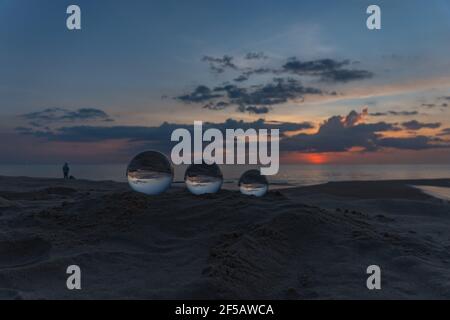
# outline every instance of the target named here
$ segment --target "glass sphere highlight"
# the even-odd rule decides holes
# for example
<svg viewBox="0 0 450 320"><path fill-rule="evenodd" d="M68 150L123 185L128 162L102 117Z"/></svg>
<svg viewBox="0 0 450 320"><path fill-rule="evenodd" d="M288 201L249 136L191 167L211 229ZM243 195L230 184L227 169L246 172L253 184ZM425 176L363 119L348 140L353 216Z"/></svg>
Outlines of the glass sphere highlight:
<svg viewBox="0 0 450 320"><path fill-rule="evenodd" d="M155 195L160 194L167 190L170 186L174 175L172 165L165 155L156 151L147 151L139 154L132 159L127 168L127 176L129 185L134 191L150 195Z"/></svg>
<svg viewBox="0 0 450 320"><path fill-rule="evenodd" d="M245 195L249 195L258 197L262 197L267 193L269 184L266 177L262 175L259 170L249 170L244 173L241 177L238 184L241 193Z"/></svg>
<svg viewBox="0 0 450 320"><path fill-rule="evenodd" d="M223 181L223 176L221 171L217 164L209 165L205 163L201 164L193 164L188 167L185 173L185 177L184 178L187 189L192 193L196 195L211 193L215 193L219 191L222 185Z"/></svg>

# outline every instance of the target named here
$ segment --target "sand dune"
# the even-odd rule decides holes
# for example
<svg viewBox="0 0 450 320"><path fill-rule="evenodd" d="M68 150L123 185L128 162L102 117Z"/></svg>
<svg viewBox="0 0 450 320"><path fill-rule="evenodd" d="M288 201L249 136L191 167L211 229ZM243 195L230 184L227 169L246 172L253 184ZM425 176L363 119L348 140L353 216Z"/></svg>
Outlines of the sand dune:
<svg viewBox="0 0 450 320"><path fill-rule="evenodd" d="M91 298L188 299L240 298L309 299L449 298L450 294L450 238L448 234L450 205L409 186L414 184L443 186L450 184L449 180L334 183L324 185L275 191L262 198L246 197L235 191L223 191L214 195L194 196L182 188L173 188L167 194L151 197L132 192L126 184L112 182L68 181L49 179L15 178L0 177L0 299L87 299ZM369 291L366 287L366 267L372 264L380 265L383 277L381 291ZM73 263L82 268L82 291L66 290L66 267Z"/></svg>

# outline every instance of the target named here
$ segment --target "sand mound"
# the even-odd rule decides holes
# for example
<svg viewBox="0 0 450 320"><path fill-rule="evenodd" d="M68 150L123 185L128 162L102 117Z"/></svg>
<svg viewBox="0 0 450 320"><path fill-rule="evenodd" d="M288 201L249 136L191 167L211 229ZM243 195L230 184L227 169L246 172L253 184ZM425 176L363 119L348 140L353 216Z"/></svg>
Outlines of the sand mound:
<svg viewBox="0 0 450 320"><path fill-rule="evenodd" d="M13 214L3 215L0 220L0 299L31 298L75 298L204 299L223 298L227 299L402 298L446 298L450 290L448 225L450 221L448 205L429 197L414 198L408 187L396 186L398 198L394 192L388 200L384 191L379 195L373 193L384 189L379 181L372 190L370 182L339 185L339 191L331 190L329 184L306 193L307 188L271 192L261 198L243 196L238 192L224 190L216 194L195 196L182 189L174 188L159 196L148 196L129 191L126 186L100 182L76 181L79 185L48 187L47 180L28 180L28 197L13 188L12 179L7 179L10 188L24 205ZM67 265L80 264L83 274L83 291L69 292L65 286ZM378 292L368 291L365 285L367 265L381 265L383 277L383 290ZM30 195L37 192L47 197L44 202ZM360 189L359 194L349 200L348 194ZM3 197L5 203L12 202L11 198ZM8 190L1 183L0 190Z"/></svg>
<svg viewBox="0 0 450 320"><path fill-rule="evenodd" d="M48 257L51 247L49 243L39 238L31 238L27 239L10 241L0 241L0 269L7 268L19 267L28 265L39 262L44 260Z"/></svg>
<svg viewBox="0 0 450 320"><path fill-rule="evenodd" d="M12 200L27 200L31 201L40 200L46 200L51 199L56 196L66 197L76 193L78 191L72 188L60 187L52 187L43 189L24 192L6 191L0 191L0 196L7 199Z"/></svg>
<svg viewBox="0 0 450 320"><path fill-rule="evenodd" d="M22 298L22 297L19 291L11 289L4 288L0 288L0 300L21 300Z"/></svg>
<svg viewBox="0 0 450 320"><path fill-rule="evenodd" d="M17 204L14 202L1 197L0 198L0 208L8 208L17 207Z"/></svg>
<svg viewBox="0 0 450 320"><path fill-rule="evenodd" d="M63 187L50 187L52 188L47 188L41 191L48 194L61 195L65 196L73 194L77 192L77 190L73 188Z"/></svg>

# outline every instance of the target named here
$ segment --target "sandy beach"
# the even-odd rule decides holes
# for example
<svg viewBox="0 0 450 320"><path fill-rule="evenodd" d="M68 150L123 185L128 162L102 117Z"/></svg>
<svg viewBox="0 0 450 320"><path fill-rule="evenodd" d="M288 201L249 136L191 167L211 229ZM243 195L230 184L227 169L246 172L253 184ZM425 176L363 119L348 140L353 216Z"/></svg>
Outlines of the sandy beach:
<svg viewBox="0 0 450 320"><path fill-rule="evenodd" d="M450 205L412 186L450 187L450 180L384 181L336 182L315 186L272 191L262 198L243 196L237 191L223 191L213 195L194 196L183 188L174 188L159 196L146 196L132 191L126 183L14 177L0 177L0 299L216 299L432 299L450 298ZM366 267L373 264L380 265L382 272L382 291L369 291L366 287ZM82 290L69 291L66 287L66 267L73 264L80 265L82 272Z"/></svg>

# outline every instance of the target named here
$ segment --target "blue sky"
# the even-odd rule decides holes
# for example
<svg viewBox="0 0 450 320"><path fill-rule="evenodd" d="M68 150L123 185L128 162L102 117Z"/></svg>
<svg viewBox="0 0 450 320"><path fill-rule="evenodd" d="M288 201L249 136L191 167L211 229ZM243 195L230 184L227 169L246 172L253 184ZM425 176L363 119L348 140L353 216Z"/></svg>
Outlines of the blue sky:
<svg viewBox="0 0 450 320"><path fill-rule="evenodd" d="M314 134L323 122L336 115L344 117L354 110L361 112L368 107L370 113L387 113L393 110L417 112L414 118L388 115L366 118L366 122L384 121L400 123L414 120L424 123L442 122L434 131L426 127L423 132L402 132L401 137L422 135L435 136L450 125L448 120L449 108L437 108L443 97L450 95L450 3L444 0L426 1L256 1L212 0L192 1L100 1L0 0L0 132L4 140L16 139L21 144L35 143L45 150L53 150L55 143L67 143L63 141L50 141L45 135L20 133L15 128L29 125L19 116L56 107L71 111L87 108L102 110L115 121L98 123L98 119L77 118L73 122L51 123L50 130L76 125L103 126L159 126L164 122L188 124L196 120L223 122L229 118L253 121L262 118L275 121L294 122L310 121L316 126L306 134ZM373 75L350 81L325 81L306 75L298 77L303 86L339 94L303 95L268 107L271 111L257 114L240 111L233 106L217 110L195 103L188 103L175 98L194 92L199 85L213 89L226 83L237 85L233 80L244 70L264 67L279 70L292 56L302 62L330 59L336 62L350 61L343 69L366 71ZM31 156L50 162L62 159L67 154L54 152L47 156L34 149L0 158L0 162L23 161ZM66 6L77 3L82 9L82 31L68 31L65 26ZM366 9L369 4L378 4L382 10L382 30L370 31L365 27ZM236 69L229 68L221 73L214 72L203 56L221 58L226 55L232 57ZM277 74L267 72L253 76L245 82L245 88L270 83ZM116 138L109 142L117 148L104 156L112 157L116 154L125 154ZM244 59L248 53L263 53L266 58L257 61ZM290 73L281 75L286 78L295 76ZM79 144L88 151L91 146ZM385 134L397 136L399 131ZM424 107L433 104L437 107Z"/></svg>

